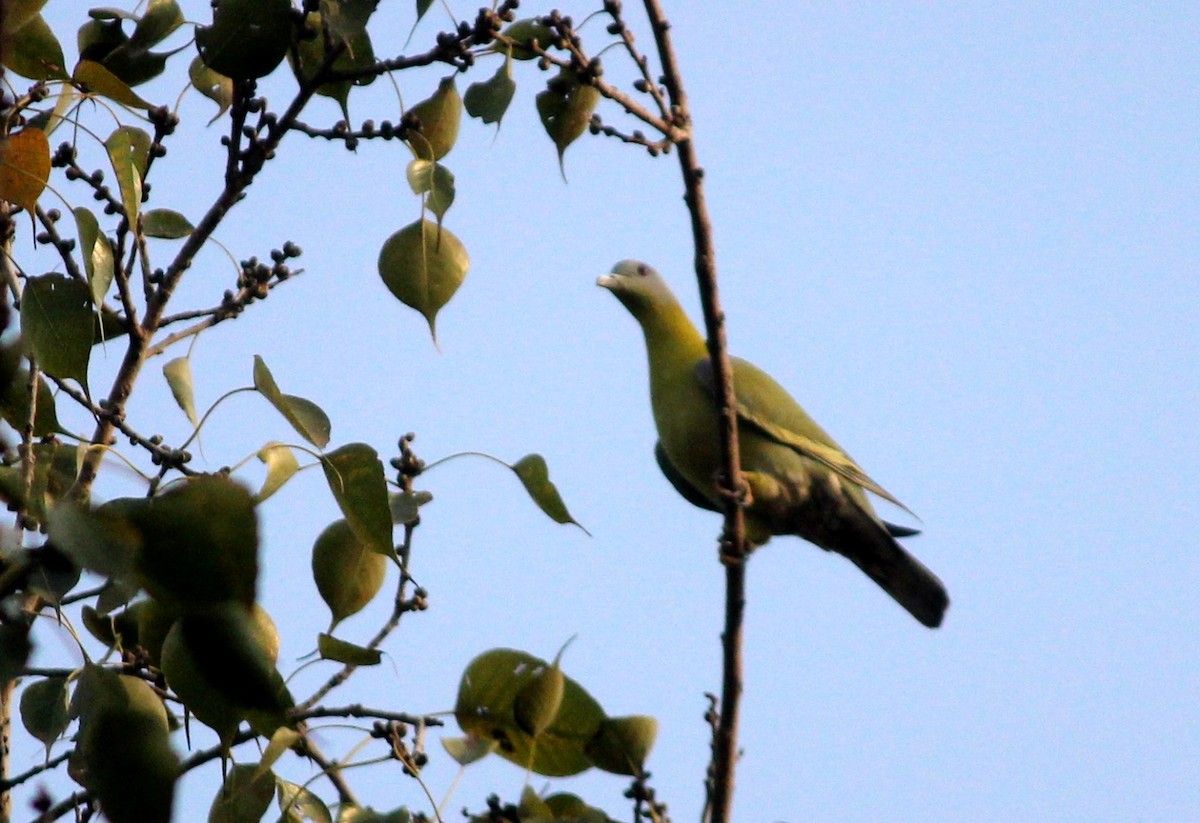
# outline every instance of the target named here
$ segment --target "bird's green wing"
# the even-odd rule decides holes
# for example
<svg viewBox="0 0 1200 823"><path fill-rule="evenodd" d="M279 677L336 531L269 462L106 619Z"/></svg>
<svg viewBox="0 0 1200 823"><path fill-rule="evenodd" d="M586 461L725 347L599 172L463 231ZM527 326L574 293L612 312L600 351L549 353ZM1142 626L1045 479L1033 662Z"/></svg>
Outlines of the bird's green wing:
<svg viewBox="0 0 1200 823"><path fill-rule="evenodd" d="M683 475L671 462L660 440L655 445L655 458L661 470L666 478L679 494L689 502L698 507L719 513L721 509L686 479Z"/></svg>
<svg viewBox="0 0 1200 823"><path fill-rule="evenodd" d="M739 423L750 426L768 438L824 465L849 481L912 514L911 510L867 475L843 449L824 431L774 379L753 364L739 358L731 358ZM711 361L706 356L695 365L695 373L700 385L711 394L716 390Z"/></svg>

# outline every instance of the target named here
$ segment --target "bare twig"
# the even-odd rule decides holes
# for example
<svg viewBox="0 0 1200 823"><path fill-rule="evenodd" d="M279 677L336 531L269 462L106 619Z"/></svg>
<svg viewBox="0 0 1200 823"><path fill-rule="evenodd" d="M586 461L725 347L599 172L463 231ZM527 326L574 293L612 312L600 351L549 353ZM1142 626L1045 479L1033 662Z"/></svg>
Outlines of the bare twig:
<svg viewBox="0 0 1200 823"><path fill-rule="evenodd" d="M677 128L685 130L683 138L674 137L686 192L685 199L690 213L695 250L695 266L716 385L716 400L721 446L722 475L721 484L725 500L725 528L721 551L726 573L726 597L724 631L722 635L723 655L722 695L719 720L714 735L714 791L708 819L713 823L727 823L731 820L737 750L737 734L742 688L742 639L745 602L745 569L744 482L741 476L732 372L727 352L723 310L719 301L713 232L704 197L703 174L691 135L690 111L670 33L670 25L658 0L643 0L663 69L663 76Z"/></svg>

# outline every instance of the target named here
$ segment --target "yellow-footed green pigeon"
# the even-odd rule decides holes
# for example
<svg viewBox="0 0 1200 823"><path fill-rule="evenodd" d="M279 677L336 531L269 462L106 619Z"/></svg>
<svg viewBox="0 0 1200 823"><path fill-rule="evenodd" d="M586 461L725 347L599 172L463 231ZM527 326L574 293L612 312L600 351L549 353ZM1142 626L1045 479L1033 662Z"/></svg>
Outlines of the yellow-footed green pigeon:
<svg viewBox="0 0 1200 823"><path fill-rule="evenodd" d="M731 358L737 410L741 469L751 495L745 512L746 536L752 546L763 545L772 535L797 535L820 547L847 557L926 627L939 627L949 601L943 583L895 540L917 532L884 522L875 512L867 496L867 491L904 508L894 497L873 481L773 378L747 361ZM652 410L658 433L655 457L668 480L691 503L713 511L723 510L717 484L720 457L713 371L705 341L658 272L644 263L626 259L596 282L616 295L642 327L648 352Z"/></svg>

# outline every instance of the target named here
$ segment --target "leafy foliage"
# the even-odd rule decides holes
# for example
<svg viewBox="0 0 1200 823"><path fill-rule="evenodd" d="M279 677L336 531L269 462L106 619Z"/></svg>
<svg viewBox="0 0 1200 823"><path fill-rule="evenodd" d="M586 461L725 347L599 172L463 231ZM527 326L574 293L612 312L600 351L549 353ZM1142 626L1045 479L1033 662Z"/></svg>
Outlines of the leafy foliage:
<svg viewBox="0 0 1200 823"><path fill-rule="evenodd" d="M197 388L210 389L186 347L291 281L300 248L293 242L238 262L236 288L212 291L197 259L229 214L247 215L250 186L274 158L308 136L339 140L353 150L364 140L399 140L407 147L404 175L421 217L396 229L378 249L378 273L393 297L423 315L436 342L436 317L466 283L470 243L451 230L457 176L445 163L468 117L496 126L518 109L539 117L562 163L565 149L598 122L593 116L603 96L598 61L587 57L568 17L513 19L515 3L503 3L429 39L427 51L400 58L394 32L372 27L375 0L318 0L298 9L288 0L220 0L195 20L174 0L81 11L72 30L52 31L39 0L15 0L0 7L0 55L9 78L19 75L34 83L0 102L0 215L16 300L0 300L0 418L0 495L13 513L14 549L3 557L0 680L24 679L18 703L23 729L46 753L45 765L25 776L65 774L82 786L54 814L97 805L109 821L170 821L180 774L257 740L260 762L227 763L212 796L209 821L259 821L275 800L280 820L334 820L325 792L338 794L337 821L428 820L402 806L385 813L351 802L337 770L322 763L311 732L324 717L373 717L368 740L419 780L425 730L442 719L383 709L329 707L323 699L359 668L378 664L401 616L429 605L411 570L429 492L414 485L426 467L403 437L389 477L377 447L360 441L335 445L330 415L312 400L282 391L263 357L253 356L252 389L265 400L273 438L252 454L266 477L258 485L239 465L201 468L190 447L211 415L228 413L227 398L252 387L231 388L207 409L197 408ZM445 739L447 754L464 766L493 752L540 775L569 775L594 767L640 779L657 730L650 717L612 718L561 666L512 649L496 649L478 656L464 671L454 714L466 737ZM293 695L279 667L280 634L259 603L262 508L304 471L317 468L342 516L318 535L289 542L309 545L316 594L330 611L329 630L316 638L320 664L337 670L313 695ZM209 169L195 157L167 157L180 123L164 88L206 97L223 140L213 202L189 215L159 204L155 170L168 161ZM406 107L398 123L350 122L351 100L359 88L436 62L448 69L428 96ZM190 426L183 444L142 432L162 423L133 402L149 374L160 375ZM556 523L576 525L540 454L507 465L542 512ZM520 819L604 821L608 816L573 795L524 792L513 812ZM398 567L392 614L366 644L331 634L380 597L393 565ZM32 651L58 648L43 640L53 621L78 643L68 666L29 669ZM299 119L314 95L335 99L345 120L325 129ZM212 728L219 745L181 760L173 736L191 737L198 723ZM293 98L277 109L256 93L256 80L287 81ZM517 68L554 75L534 99L520 99ZM294 783L283 775L310 762L321 764L314 778ZM26 248L15 223L29 219L37 248ZM118 459L128 467L124 484L107 482ZM79 58L70 66L61 43L74 40ZM414 36L431 3L415 8ZM40 253L54 257L50 266L32 268Z"/></svg>

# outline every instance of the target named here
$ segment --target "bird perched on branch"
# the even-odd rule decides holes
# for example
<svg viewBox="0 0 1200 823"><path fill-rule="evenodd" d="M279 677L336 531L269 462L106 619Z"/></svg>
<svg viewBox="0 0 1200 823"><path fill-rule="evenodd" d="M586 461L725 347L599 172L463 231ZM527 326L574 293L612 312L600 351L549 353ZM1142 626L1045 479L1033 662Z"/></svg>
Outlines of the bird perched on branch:
<svg viewBox="0 0 1200 823"><path fill-rule="evenodd" d="M903 508L903 504L872 480L773 378L747 361L731 358L741 466L749 497L745 513L746 539L753 546L760 546L775 535L797 535L820 547L847 557L919 621L930 628L939 626L949 601L940 579L899 545L896 538L914 535L917 531L886 523L873 510L867 491ZM705 341L658 272L644 263L626 259L596 281L619 299L642 326L648 354L652 409L658 433L655 457L668 480L690 503L715 511L724 510L717 480L721 465L713 371Z"/></svg>

